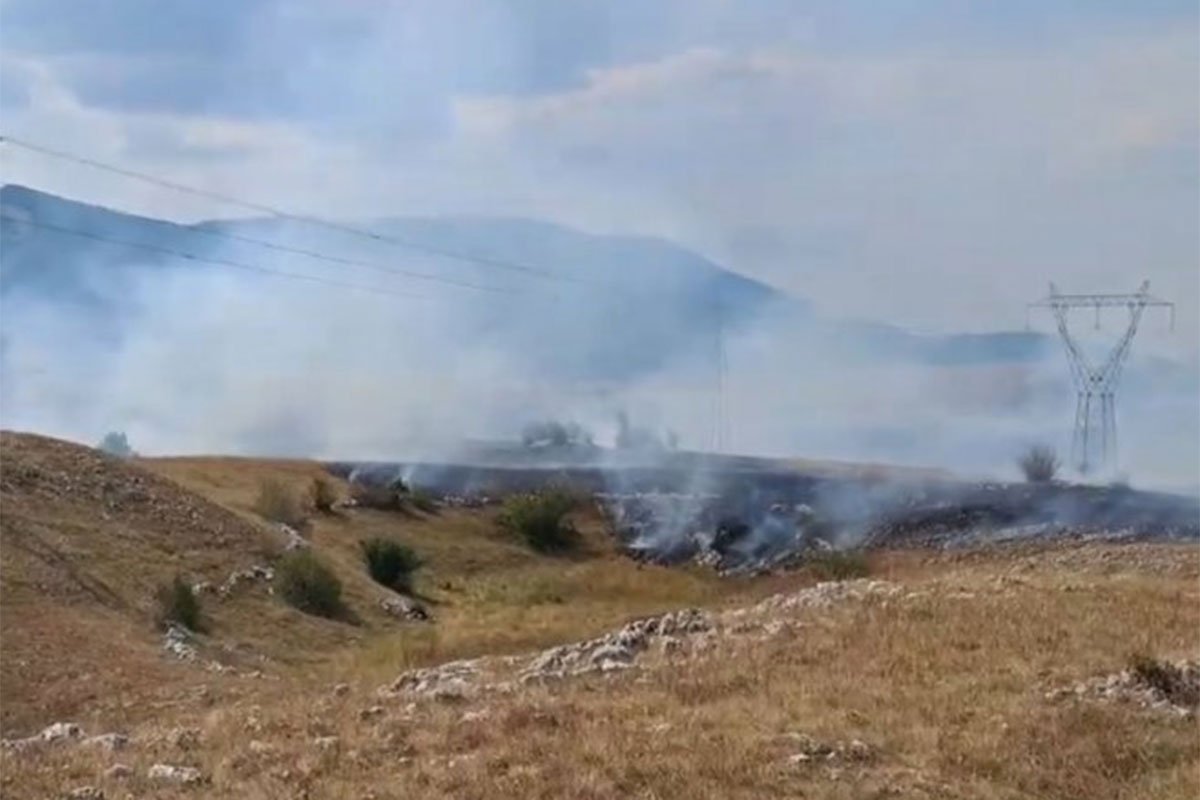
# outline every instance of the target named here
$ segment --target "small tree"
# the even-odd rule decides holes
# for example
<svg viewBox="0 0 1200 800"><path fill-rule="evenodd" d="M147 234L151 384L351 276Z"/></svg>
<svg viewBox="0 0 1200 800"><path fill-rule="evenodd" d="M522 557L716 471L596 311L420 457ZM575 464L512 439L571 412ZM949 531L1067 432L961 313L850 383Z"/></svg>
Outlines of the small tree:
<svg viewBox="0 0 1200 800"><path fill-rule="evenodd" d="M97 447L102 451L108 454L121 458L130 458L136 455L129 443L125 432L112 431L105 435Z"/></svg>
<svg viewBox="0 0 1200 800"><path fill-rule="evenodd" d="M395 590L407 592L411 590L413 573L422 565L422 561L412 549L396 542L379 537L360 541L364 562L373 580L382 585Z"/></svg>
<svg viewBox="0 0 1200 800"><path fill-rule="evenodd" d="M1036 445L1029 448L1021 457L1018 463L1027 481L1031 483L1048 483L1054 479L1060 467L1059 459L1053 448L1042 445Z"/></svg>
<svg viewBox="0 0 1200 800"><path fill-rule="evenodd" d="M341 599L342 585L336 575L310 549L294 550L282 557L276 569L276 585L282 597L292 606L306 613L327 617L336 617L343 609Z"/></svg>
<svg viewBox="0 0 1200 800"><path fill-rule="evenodd" d="M310 492L314 508L318 511L324 513L330 513L339 499L337 489L333 481L323 475L317 475L313 480Z"/></svg>
<svg viewBox="0 0 1200 800"><path fill-rule="evenodd" d="M520 537L532 548L541 552L558 552L570 550L578 545L579 535L566 517L576 504L575 497L565 490L551 489L536 493L512 496L506 499L498 523L503 529Z"/></svg>
<svg viewBox="0 0 1200 800"><path fill-rule="evenodd" d="M302 528L307 523L307 515L303 504L297 494L278 479L264 479L260 484L258 497L254 509L267 520L284 524L296 529Z"/></svg>
<svg viewBox="0 0 1200 800"><path fill-rule="evenodd" d="M157 605L157 622L160 628L166 628L173 624L178 624L190 630L199 632L203 629L199 599L190 585L177 575L170 584L161 586L157 591L155 597Z"/></svg>

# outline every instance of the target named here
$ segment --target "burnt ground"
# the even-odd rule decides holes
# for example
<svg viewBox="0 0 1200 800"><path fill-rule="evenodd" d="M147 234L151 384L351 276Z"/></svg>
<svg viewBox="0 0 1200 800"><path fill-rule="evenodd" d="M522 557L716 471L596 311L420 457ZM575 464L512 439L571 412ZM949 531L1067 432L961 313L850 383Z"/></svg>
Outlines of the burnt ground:
<svg viewBox="0 0 1200 800"><path fill-rule="evenodd" d="M680 563L701 556L724 569L769 566L801 555L813 548L944 548L1013 540L1087 537L1114 540L1200 540L1200 499L1115 486L959 482L935 477L814 475L768 463L768 468L753 469L747 459L734 462L691 463L686 466L564 466L549 468L427 464L332 464L331 472L365 483L385 483L401 476L410 484L447 496L490 497L558 485L593 494L630 556L663 563Z"/></svg>

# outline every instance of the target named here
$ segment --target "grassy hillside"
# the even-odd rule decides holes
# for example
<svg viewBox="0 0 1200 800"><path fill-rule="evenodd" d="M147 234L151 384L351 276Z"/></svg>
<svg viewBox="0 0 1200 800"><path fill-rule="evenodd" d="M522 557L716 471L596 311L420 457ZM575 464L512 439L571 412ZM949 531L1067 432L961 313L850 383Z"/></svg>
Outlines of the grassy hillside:
<svg viewBox="0 0 1200 800"><path fill-rule="evenodd" d="M1128 668L1138 653L1161 660L1200 656L1200 555L1194 545L1061 544L952 553L890 552L871 556L871 580L819 585L815 570L729 581L702 570L642 566L615 555L600 520L587 508L576 515L584 546L570 557L538 555L495 525L495 508L400 513L351 509L313 517L305 536L343 582L352 618L336 622L299 614L260 586L221 602L205 599L213 624L197 663L178 662L163 653L146 601L154 586L178 572L213 578L251 563L275 563L282 541L253 511L260 483L269 478L303 489L319 470L312 463L215 458L116 462L77 446L7 433L1 441L3 582L0 591L3 735L24 737L55 721L79 721L89 733L126 732L133 741L120 752L69 743L0 753L0 795L53 797L90 784L112 797L435 797L1190 798L1200 792L1200 737L1195 718L1123 697L1110 700L1071 687ZM523 683L540 648L601 635L636 617L689 606L708 608L707 630L653 638L626 668ZM406 543L427 562L414 587L435 617L431 623L397 621L378 608L388 591L371 582L358 559L358 541L371 535ZM410 669L480 657L442 671L465 674L460 689L437 695L396 679ZM153 763L195 767L204 783L180 788L147 777ZM131 768L128 778L105 774L116 762ZM132 484L150 499L127 496ZM234 668L216 673L211 660Z"/></svg>

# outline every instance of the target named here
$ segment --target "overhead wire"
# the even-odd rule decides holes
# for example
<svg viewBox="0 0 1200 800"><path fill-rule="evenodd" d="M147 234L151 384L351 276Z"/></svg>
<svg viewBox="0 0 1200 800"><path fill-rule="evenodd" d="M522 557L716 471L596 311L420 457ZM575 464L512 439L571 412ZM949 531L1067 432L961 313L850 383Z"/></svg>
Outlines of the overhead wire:
<svg viewBox="0 0 1200 800"><path fill-rule="evenodd" d="M58 159L72 162L153 185L261 213L277 218L311 225L341 232L431 255L523 273L540 279L582 284L605 285L600 283L542 268L503 259L452 250L311 215L292 212L270 205L237 197L224 193L185 184L89 157L71 153L27 140L0 133L0 143Z"/></svg>
<svg viewBox="0 0 1200 800"><path fill-rule="evenodd" d="M0 213L0 218L21 225L26 225L60 234L182 259L251 271L270 276L313 282L334 287L376 294L407 298L430 299L429 295L397 291L334 280L319 276L276 269L246 262L216 257L205 256L152 244L121 239L97 233L7 214Z"/></svg>

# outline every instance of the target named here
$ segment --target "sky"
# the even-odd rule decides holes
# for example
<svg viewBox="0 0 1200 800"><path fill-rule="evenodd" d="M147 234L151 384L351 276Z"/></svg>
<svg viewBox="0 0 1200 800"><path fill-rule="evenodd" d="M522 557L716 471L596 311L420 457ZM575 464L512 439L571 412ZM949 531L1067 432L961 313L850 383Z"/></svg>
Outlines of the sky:
<svg viewBox="0 0 1200 800"><path fill-rule="evenodd" d="M1131 291L1147 277L1156 293L1179 304L1177 330L1149 323L1137 346L1198 359L1200 279L1200 40L1195 0L1127 2L1067 0L814 2L467 0L212 0L202 3L112 0L86 13L75 0L0 1L0 127L13 136L297 211L344 218L467 213L548 219L590 231L662 236L812 302L828 314L893 322L924 331L1017 329L1052 279L1065 291ZM3 179L118 208L185 221L238 212L4 147Z"/></svg>

